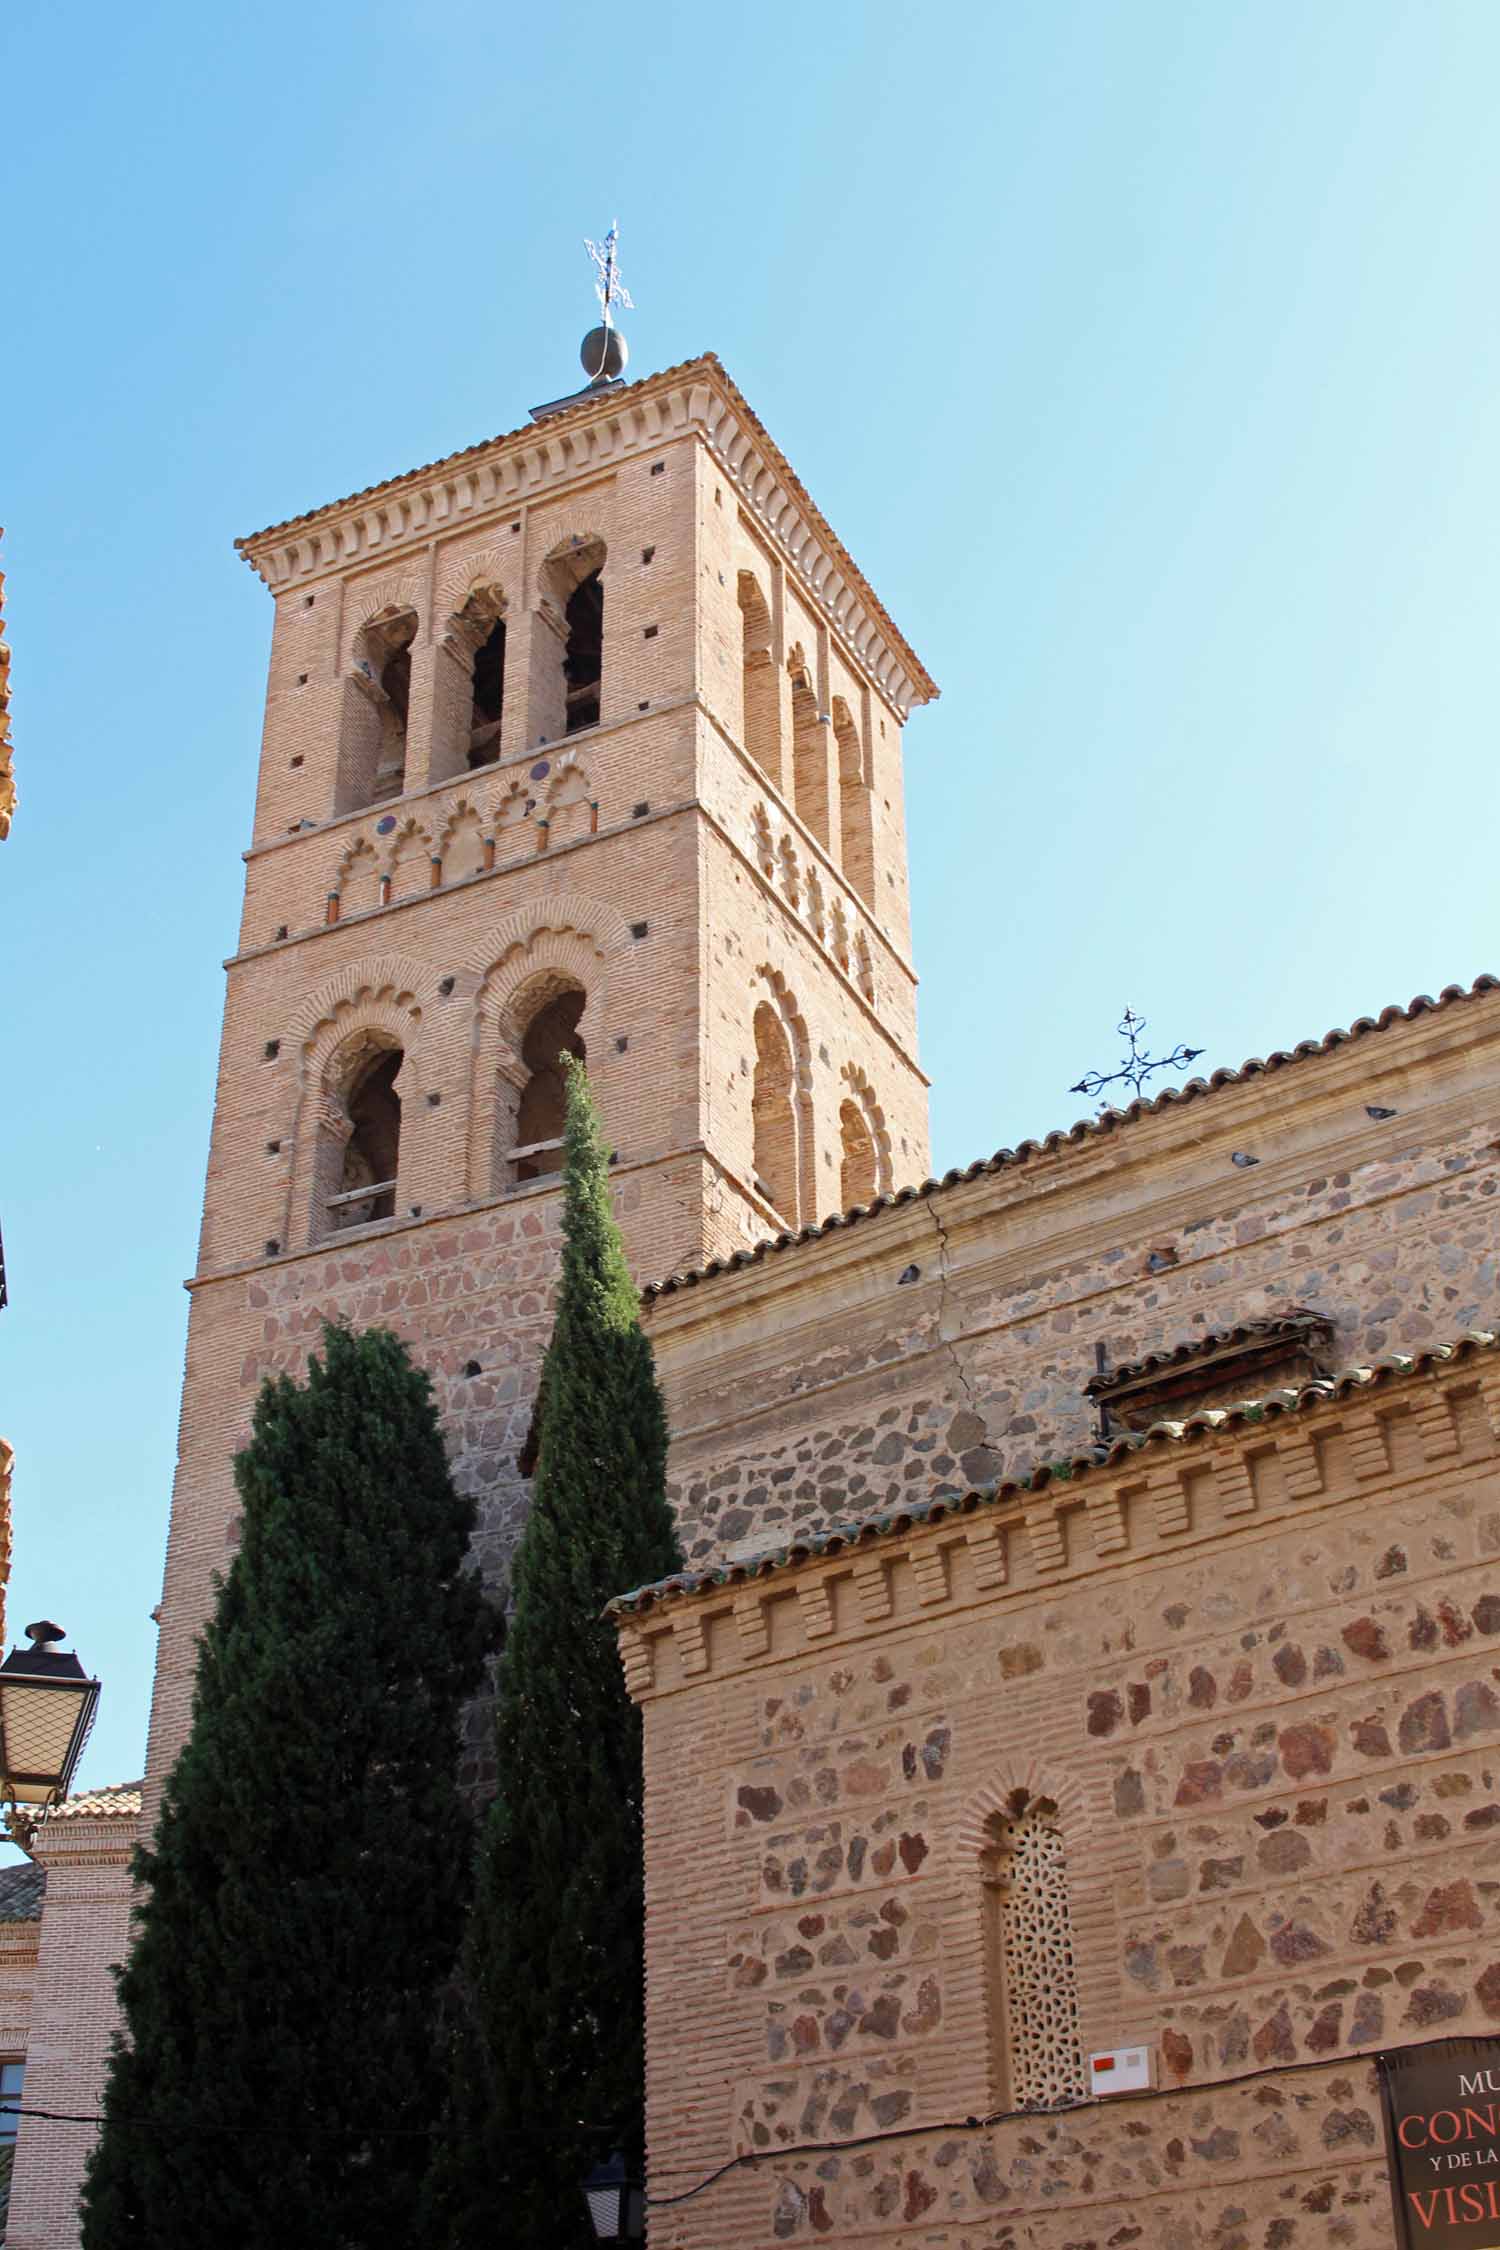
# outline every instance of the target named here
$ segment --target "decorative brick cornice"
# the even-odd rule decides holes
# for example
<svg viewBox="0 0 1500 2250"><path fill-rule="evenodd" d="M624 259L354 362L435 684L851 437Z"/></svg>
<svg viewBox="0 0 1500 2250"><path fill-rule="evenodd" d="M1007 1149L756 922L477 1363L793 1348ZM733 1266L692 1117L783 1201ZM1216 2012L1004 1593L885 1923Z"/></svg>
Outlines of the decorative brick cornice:
<svg viewBox="0 0 1500 2250"><path fill-rule="evenodd" d="M660 448L664 442L694 434L707 445L746 509L900 715L937 696L936 686L774 441L714 355L708 354L582 404L539 424L512 431L235 542L239 551L273 592L389 557L398 565L434 539Z"/></svg>
<svg viewBox="0 0 1500 2250"><path fill-rule="evenodd" d="M891 1573L899 1564L906 1578L904 1613L932 1617L990 1594L1004 1598L1196 1539L1234 1532L1241 1518L1288 1511L1336 1497L1327 1449L1313 1440L1337 1433L1343 1442L1338 1489L1367 1490L1369 1463L1388 1461L1386 1421L1409 1416L1419 1441L1422 1472L1443 1468L1462 1450L1451 1402L1456 1390L1478 1395L1487 1456L1500 1449L1500 1336L1476 1330L1447 1345L1387 1359L1257 1401L1211 1410L1116 1440L1102 1460L1089 1456L1048 1463L990 1489L903 1508L840 1526L744 1562L673 1577L617 1598L608 1605L621 1634L629 1678L657 1689L681 1684L652 1661L634 1660L635 1643L670 1632L680 1647L690 1618L695 1672L753 1661L778 1643L768 1626L755 1639L716 1630L719 1615L740 1618L747 1599L788 1604L805 1641L856 1632L894 1613ZM1030 1567L1018 1586L1007 1560L1011 1542L1021 1542Z"/></svg>

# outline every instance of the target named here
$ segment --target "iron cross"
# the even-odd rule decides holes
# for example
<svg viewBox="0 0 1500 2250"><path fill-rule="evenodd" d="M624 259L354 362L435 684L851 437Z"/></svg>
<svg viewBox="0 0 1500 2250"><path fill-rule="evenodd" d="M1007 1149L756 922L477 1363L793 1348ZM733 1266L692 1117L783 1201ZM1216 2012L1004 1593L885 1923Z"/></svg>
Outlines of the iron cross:
<svg viewBox="0 0 1500 2250"><path fill-rule="evenodd" d="M1127 1051L1120 1068L1107 1076L1091 1070L1068 1090L1090 1096L1098 1095L1106 1087L1120 1080L1129 1083L1138 1099L1141 1095L1146 1081L1152 1073L1163 1068L1183 1069L1205 1051L1180 1045L1165 1057L1152 1059L1141 1050L1139 1039L1147 1024L1128 1007L1117 1029L1127 1042Z"/></svg>

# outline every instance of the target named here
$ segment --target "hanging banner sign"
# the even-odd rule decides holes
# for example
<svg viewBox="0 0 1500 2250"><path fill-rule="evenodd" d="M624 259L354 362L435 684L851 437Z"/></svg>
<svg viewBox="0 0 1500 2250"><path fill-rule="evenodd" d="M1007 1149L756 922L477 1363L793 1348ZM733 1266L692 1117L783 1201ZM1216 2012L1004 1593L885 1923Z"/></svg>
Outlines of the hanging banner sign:
<svg viewBox="0 0 1500 2250"><path fill-rule="evenodd" d="M1455 2038L1377 2056L1400 2250L1500 2250L1500 2040Z"/></svg>

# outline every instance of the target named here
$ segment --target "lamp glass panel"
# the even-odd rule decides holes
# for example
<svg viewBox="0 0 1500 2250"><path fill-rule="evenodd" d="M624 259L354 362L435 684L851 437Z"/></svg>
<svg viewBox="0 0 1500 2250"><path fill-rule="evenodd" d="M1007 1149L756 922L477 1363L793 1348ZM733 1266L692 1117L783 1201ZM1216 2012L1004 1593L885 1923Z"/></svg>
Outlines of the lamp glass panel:
<svg viewBox="0 0 1500 2250"><path fill-rule="evenodd" d="M586 2190L586 2197L597 2240L615 2241L620 2239L619 2226L621 2191L619 2184L611 2184Z"/></svg>
<svg viewBox="0 0 1500 2250"><path fill-rule="evenodd" d="M6 1759L11 1775L61 1777L89 1683L79 1681L78 1689L32 1686L19 1678L0 1679L0 1714ZM36 1783L25 1783L15 1790L22 1802L45 1801L45 1787L40 1798L35 1793Z"/></svg>

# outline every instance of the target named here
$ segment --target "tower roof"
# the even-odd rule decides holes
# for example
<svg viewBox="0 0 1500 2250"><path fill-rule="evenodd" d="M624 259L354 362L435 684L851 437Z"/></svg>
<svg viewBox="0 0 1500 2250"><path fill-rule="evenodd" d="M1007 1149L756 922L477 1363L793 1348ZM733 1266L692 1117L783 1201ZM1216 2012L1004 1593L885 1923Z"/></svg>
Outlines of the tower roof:
<svg viewBox="0 0 1500 2250"><path fill-rule="evenodd" d="M505 506L698 428L746 506L770 532L797 569L803 584L901 710L936 699L937 686L770 434L714 354L709 353L601 394L527 426L493 437L235 541L238 550L272 590L426 541L484 507Z"/></svg>

